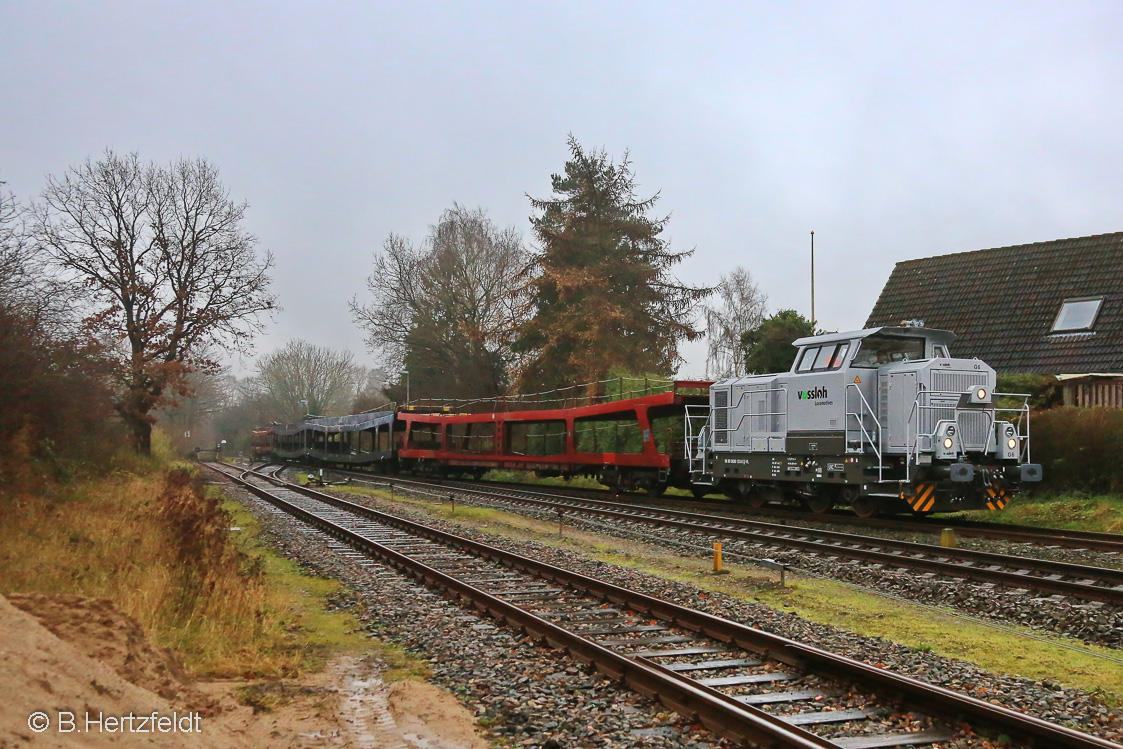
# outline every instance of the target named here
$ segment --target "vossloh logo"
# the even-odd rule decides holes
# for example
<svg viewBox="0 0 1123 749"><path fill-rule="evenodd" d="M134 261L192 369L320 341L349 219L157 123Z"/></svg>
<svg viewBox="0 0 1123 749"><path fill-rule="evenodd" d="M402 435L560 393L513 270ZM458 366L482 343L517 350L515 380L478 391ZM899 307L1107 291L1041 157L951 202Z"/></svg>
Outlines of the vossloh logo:
<svg viewBox="0 0 1123 749"><path fill-rule="evenodd" d="M825 399L829 397L827 388L822 386L806 391L797 391L797 396L799 400L812 399Z"/></svg>

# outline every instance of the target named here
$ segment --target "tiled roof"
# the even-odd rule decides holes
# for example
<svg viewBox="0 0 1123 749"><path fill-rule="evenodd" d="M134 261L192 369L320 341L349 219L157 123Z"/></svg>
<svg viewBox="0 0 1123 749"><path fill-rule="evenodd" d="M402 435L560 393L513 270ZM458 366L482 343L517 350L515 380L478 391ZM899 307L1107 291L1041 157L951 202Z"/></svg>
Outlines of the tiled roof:
<svg viewBox="0 0 1123 749"><path fill-rule="evenodd" d="M961 337L952 345L955 356L979 357L1001 372L1067 373L1123 372L1123 232L952 254L897 263L866 323L866 327L900 324L902 320L924 319L926 326L951 330ZM1092 330L1057 334L1050 332L1064 299L1100 296L1104 298Z"/></svg>

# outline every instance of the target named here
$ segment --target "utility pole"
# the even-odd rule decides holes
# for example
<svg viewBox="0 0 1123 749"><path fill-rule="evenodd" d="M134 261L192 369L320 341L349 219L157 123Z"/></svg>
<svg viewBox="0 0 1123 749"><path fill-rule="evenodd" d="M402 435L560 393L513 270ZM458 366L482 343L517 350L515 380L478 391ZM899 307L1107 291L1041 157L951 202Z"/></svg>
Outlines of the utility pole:
<svg viewBox="0 0 1123 749"><path fill-rule="evenodd" d="M815 304L814 281L815 276L814 269L814 236L815 232L812 229L810 233L811 237L811 322L815 323Z"/></svg>
<svg viewBox="0 0 1123 749"><path fill-rule="evenodd" d="M410 384L409 377L410 373L409 370L403 369L399 370L399 374L405 376L406 386L406 404L408 405L410 401L410 396L409 392Z"/></svg>

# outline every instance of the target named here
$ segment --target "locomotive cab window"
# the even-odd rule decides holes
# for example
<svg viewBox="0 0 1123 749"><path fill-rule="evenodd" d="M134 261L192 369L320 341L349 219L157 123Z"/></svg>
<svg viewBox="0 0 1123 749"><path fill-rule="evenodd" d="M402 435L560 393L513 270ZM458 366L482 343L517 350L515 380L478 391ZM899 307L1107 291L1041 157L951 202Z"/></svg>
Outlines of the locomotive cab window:
<svg viewBox="0 0 1123 749"><path fill-rule="evenodd" d="M832 370L840 368L846 357L846 354L849 348L849 343L843 343L839 344L830 344L822 346L815 361L812 371L821 371Z"/></svg>
<svg viewBox="0 0 1123 749"><path fill-rule="evenodd" d="M808 347L803 350L796 372L803 373L825 371L839 369L845 361L850 346L849 342L842 342Z"/></svg>
<svg viewBox="0 0 1123 749"><path fill-rule="evenodd" d="M852 366L861 367L876 367L886 364L904 361L915 361L924 359L924 338L902 338L883 336L871 336L860 342L860 347L852 362Z"/></svg>
<svg viewBox="0 0 1123 749"><path fill-rule="evenodd" d="M820 347L814 346L804 348L800 359L796 371L802 373L811 371L813 365L819 352Z"/></svg>

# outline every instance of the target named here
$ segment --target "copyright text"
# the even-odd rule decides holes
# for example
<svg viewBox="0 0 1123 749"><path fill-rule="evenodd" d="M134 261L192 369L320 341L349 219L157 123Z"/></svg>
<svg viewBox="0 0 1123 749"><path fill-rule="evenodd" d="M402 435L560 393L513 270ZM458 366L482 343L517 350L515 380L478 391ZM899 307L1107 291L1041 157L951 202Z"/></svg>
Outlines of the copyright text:
<svg viewBox="0 0 1123 749"><path fill-rule="evenodd" d="M199 712L162 714L155 711L149 714L108 715L102 712L91 712L77 713L66 711L49 712L37 711L28 716L27 725L34 733L42 733L52 729L58 733L201 733L201 717Z"/></svg>

